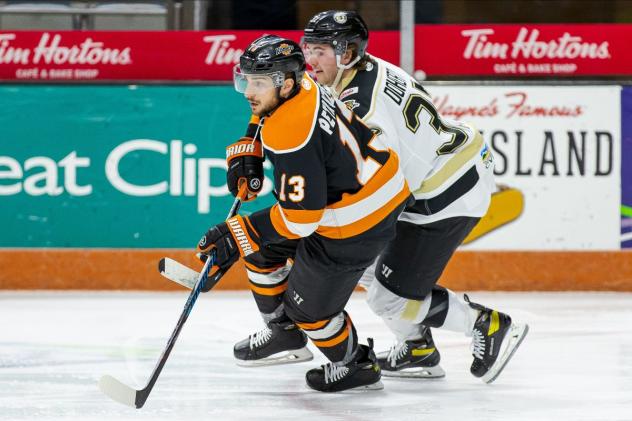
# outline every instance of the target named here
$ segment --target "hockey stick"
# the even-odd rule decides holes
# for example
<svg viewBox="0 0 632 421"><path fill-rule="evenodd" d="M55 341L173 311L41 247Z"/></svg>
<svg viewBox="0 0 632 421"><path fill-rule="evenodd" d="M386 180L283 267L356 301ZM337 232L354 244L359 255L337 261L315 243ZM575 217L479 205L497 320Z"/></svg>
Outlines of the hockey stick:
<svg viewBox="0 0 632 421"><path fill-rule="evenodd" d="M181 315L158 361L146 386L142 390L137 390L128 386L111 376L107 375L102 376L98 384L101 391L114 400L120 403L137 408L141 408L145 403L159 376L174 346L178 336L192 309L202 289L208 281L206 288L210 289L220 280L225 271L219 270L209 279L208 271L212 266L216 259L216 255L214 251L206 261L202 270L199 274L197 282L193 288L186 302ZM226 219L233 217L240 208L246 188L245 183L240 190L230 210Z"/></svg>
<svg viewBox="0 0 632 421"><path fill-rule="evenodd" d="M196 283L199 273L193 269L175 260L168 257L164 257L159 262L159 271L161 275L167 279L180 285L188 289L192 289Z"/></svg>

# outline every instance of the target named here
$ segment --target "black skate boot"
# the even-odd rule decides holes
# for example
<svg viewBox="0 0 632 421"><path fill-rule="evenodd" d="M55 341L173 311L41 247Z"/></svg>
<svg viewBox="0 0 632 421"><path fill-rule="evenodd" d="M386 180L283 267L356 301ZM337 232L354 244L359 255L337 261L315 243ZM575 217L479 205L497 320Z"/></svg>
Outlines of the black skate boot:
<svg viewBox="0 0 632 421"><path fill-rule="evenodd" d="M509 315L487 308L479 304L470 302L469 297L464 295L465 300L473 308L479 311L472 333L472 351L474 358L471 368L472 374L487 383L493 382L500 374L528 332L528 325L513 323Z"/></svg>
<svg viewBox="0 0 632 421"><path fill-rule="evenodd" d="M382 376L387 377L428 378L439 378L445 376L445 371L439 366L440 358L440 353L436 348L429 328L421 327L422 331L423 337L419 339L400 342L395 345L388 351L383 352L377 355L377 360L382 370Z"/></svg>
<svg viewBox="0 0 632 421"><path fill-rule="evenodd" d="M313 359L313 355L307 347L307 337L294 323L276 323L272 322L267 327L260 331L237 343L234 347L234 355L237 360L237 365L244 366L259 366L294 363L311 360Z"/></svg>
<svg viewBox="0 0 632 421"><path fill-rule="evenodd" d="M374 390L383 389L383 385L380 380L381 376L381 371L377 362L373 349L373 340L369 339L369 346L363 345L359 345L355 356L348 364L343 365L339 365L335 363L329 363L318 368L309 370L306 374L306 381L308 386L315 390L323 392L337 392L351 389Z"/></svg>

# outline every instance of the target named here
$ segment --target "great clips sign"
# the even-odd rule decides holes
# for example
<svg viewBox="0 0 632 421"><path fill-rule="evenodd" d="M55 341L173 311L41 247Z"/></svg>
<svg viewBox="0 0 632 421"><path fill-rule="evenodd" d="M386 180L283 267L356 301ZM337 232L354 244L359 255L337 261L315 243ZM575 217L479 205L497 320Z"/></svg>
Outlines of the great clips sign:
<svg viewBox="0 0 632 421"><path fill-rule="evenodd" d="M482 24L478 25L417 25L415 31L415 69L424 71L429 77L454 76L506 76L517 77L550 76L555 77L621 75L632 75L632 57L629 53L629 43L632 38L632 25L600 24L556 25L533 25L529 24L493 25Z"/></svg>
<svg viewBox="0 0 632 421"><path fill-rule="evenodd" d="M59 31L0 31L0 80L52 82L85 81L186 81L231 81L233 65L239 61L239 57L250 43L266 31L202 31L118 32L96 31L91 32ZM394 63L399 62L399 33L395 31L375 31L371 38L370 50L376 55ZM302 37L303 31L267 31L297 41Z"/></svg>

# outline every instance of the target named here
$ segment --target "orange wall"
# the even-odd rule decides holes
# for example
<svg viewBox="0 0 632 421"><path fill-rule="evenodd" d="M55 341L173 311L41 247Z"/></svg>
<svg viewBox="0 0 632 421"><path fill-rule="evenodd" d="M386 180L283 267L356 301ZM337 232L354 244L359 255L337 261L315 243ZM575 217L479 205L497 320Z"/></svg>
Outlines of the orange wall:
<svg viewBox="0 0 632 421"><path fill-rule="evenodd" d="M443 276L441 284L455 290L464 291L473 290L538 291L589 290L632 291L632 251L592 252L457 252ZM189 250L173 249L70 249L45 249L0 250L0 289L77 289L100 290L179 290L183 288L163 278L158 274L157 263L161 257L168 256L201 270L201 265ZM238 262L217 285L216 289L247 289L247 283L242 264Z"/></svg>

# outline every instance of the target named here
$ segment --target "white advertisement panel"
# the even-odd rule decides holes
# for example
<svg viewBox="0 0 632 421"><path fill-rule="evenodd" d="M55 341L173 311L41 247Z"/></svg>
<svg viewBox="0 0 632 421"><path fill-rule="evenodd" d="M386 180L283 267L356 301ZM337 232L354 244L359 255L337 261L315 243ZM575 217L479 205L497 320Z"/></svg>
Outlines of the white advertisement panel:
<svg viewBox="0 0 632 421"><path fill-rule="evenodd" d="M475 250L615 250L620 248L620 150L621 138L620 87L604 86L497 86L481 87L428 85L428 89L440 114L444 117L473 123L481 132L494 154L497 183L508 188L506 196L498 195L492 202L487 222L495 227L463 248Z"/></svg>

